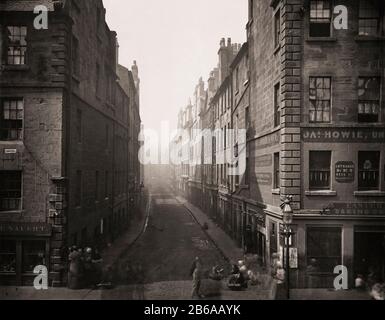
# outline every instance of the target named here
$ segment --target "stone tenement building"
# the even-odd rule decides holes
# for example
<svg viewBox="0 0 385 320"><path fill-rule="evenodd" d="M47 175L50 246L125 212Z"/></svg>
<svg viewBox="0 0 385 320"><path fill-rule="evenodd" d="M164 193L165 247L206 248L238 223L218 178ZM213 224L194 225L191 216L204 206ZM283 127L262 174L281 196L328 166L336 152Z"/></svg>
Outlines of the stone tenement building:
<svg viewBox="0 0 385 320"><path fill-rule="evenodd" d="M87 0L81 1L0 1L0 12L2 39L1 46L0 110L0 284L28 285L32 283L34 266L45 265L49 272L49 285L62 285L66 283L67 247L71 245L101 245L111 242L120 230L129 223L134 207L135 182L140 181L137 153L138 145L137 139L140 128L139 105L139 85L138 70L135 63L131 72L118 64L116 32L110 31L105 21L105 11L102 1ZM33 12L35 6L42 4L48 7L48 29L35 29L33 22L36 16Z"/></svg>
<svg viewBox="0 0 385 320"><path fill-rule="evenodd" d="M366 276L373 271L380 279L385 277L385 95L385 26L384 5L382 1L355 1L271 0L250 1L247 28L247 53L241 52L230 67L232 92L230 128L247 128L247 170L240 178L226 176L226 167L211 167L213 182L219 189L211 188L217 202L209 200L209 192L202 196L205 202L211 202L202 206L211 215L219 218L226 231L249 252L258 254L261 264L269 268L275 253L281 254L284 241L281 232L283 228L281 198L287 195L293 196L294 219L292 229L295 233L291 240L291 283L293 287L333 287L334 268L339 265L347 266L350 286L358 273ZM347 7L348 29L334 28L334 8L337 4ZM220 128L225 114L219 105L221 118L214 113L212 126ZM237 78L241 72L247 74L245 86L238 79L238 86L242 87L237 95ZM242 59L248 60L246 72L237 66ZM220 96L228 80L222 80L216 96ZM217 103L215 97L208 102L214 110ZM218 150L212 154L214 159Z"/></svg>

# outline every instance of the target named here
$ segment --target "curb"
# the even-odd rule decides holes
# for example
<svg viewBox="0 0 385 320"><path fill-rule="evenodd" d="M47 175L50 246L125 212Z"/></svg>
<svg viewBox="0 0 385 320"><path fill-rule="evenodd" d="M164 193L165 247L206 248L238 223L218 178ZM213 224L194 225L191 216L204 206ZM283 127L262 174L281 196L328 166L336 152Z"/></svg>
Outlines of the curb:
<svg viewBox="0 0 385 320"><path fill-rule="evenodd" d="M125 249L119 254L115 260L111 265L113 267L115 266L117 262L121 259L121 257L125 255L129 249L131 249L133 245L137 242L144 233L146 230L148 223L149 218L150 216L152 200L151 194L150 193L147 200L146 211L146 216L144 220L143 224L138 235L129 243L127 245Z"/></svg>

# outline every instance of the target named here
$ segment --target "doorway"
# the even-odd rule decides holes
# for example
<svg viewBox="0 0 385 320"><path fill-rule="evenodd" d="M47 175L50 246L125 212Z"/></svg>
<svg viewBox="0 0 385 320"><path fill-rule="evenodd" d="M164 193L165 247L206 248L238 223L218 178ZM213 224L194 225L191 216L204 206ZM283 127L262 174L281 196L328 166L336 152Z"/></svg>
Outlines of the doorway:
<svg viewBox="0 0 385 320"><path fill-rule="evenodd" d="M370 273L374 273L375 281L382 282L385 280L385 232L376 231L368 232L362 232L356 231L354 239L354 261L355 277L358 274L362 274L366 279Z"/></svg>

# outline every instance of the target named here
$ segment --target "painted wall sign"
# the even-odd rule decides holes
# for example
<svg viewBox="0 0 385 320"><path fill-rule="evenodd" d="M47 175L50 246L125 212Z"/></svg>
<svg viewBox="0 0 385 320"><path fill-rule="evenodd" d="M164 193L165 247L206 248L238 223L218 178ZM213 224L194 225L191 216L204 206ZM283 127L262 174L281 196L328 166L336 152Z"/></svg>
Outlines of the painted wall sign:
<svg viewBox="0 0 385 320"><path fill-rule="evenodd" d="M273 159L271 154L267 154L265 155L259 156L255 158L255 167L271 167L273 164Z"/></svg>
<svg viewBox="0 0 385 320"><path fill-rule="evenodd" d="M17 153L17 149L4 149L4 153L7 154L16 154Z"/></svg>
<svg viewBox="0 0 385 320"><path fill-rule="evenodd" d="M385 215L385 203L377 203L333 203L330 209L330 214L337 215Z"/></svg>
<svg viewBox="0 0 385 320"><path fill-rule="evenodd" d="M0 235L22 235L45 236L50 236L52 231L51 225L46 223L29 223L7 222L0 222Z"/></svg>
<svg viewBox="0 0 385 320"><path fill-rule="evenodd" d="M272 185L272 174L270 173L256 173L256 179L258 184L263 185Z"/></svg>
<svg viewBox="0 0 385 320"><path fill-rule="evenodd" d="M279 144L281 140L281 135L279 131L275 132L276 133L266 135L256 139L255 143L255 147L260 148L272 146Z"/></svg>
<svg viewBox="0 0 385 320"><path fill-rule="evenodd" d="M336 128L332 129L326 128L303 128L302 131L302 138L304 142L323 142L330 143L336 142L347 143L345 142L356 143L368 142L377 143L385 143L385 128Z"/></svg>
<svg viewBox="0 0 385 320"><path fill-rule="evenodd" d="M337 182L344 183L354 182L355 170L355 166L354 162L350 161L341 161L336 163L335 168L335 178Z"/></svg>

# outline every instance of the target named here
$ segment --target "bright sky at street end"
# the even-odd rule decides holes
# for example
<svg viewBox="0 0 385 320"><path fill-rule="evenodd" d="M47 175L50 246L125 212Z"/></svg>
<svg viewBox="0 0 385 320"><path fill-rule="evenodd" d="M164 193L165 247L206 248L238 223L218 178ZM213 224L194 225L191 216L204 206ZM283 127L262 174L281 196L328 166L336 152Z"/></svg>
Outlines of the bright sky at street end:
<svg viewBox="0 0 385 320"><path fill-rule="evenodd" d="M193 96L194 88L201 76L206 81L212 68L217 65L217 55L220 39L231 37L233 43L242 43L246 41L247 6L247 0L103 0L106 11L106 18L110 29L117 32L120 47L119 62L130 68L133 60L137 60L141 82L141 117L145 128L159 130L161 121L169 121L171 128L176 126L177 114L179 110L187 104L189 97Z"/></svg>

